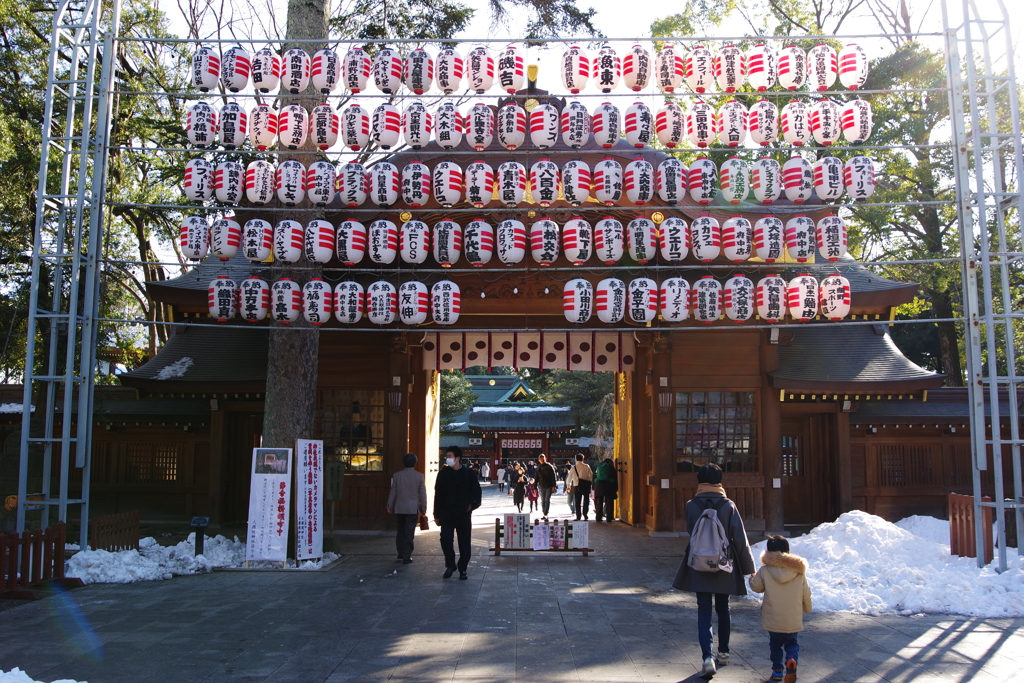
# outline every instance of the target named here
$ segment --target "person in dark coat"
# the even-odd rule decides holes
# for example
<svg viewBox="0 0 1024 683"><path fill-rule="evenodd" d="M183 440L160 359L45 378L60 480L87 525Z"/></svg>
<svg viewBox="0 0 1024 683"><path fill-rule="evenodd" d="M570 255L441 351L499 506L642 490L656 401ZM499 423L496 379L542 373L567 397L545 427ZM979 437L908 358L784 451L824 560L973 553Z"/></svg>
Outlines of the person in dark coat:
<svg viewBox="0 0 1024 683"><path fill-rule="evenodd" d="M407 564L412 562L411 555L414 548L414 537L416 525L419 515L426 512L427 500L423 474L415 470L417 456L413 453L407 453L403 458L404 469L394 474L386 507L388 513L395 513L397 521L396 545L399 559Z"/></svg>
<svg viewBox="0 0 1024 683"><path fill-rule="evenodd" d="M540 507L545 521L547 521L550 507L551 497L557 488L557 479L555 471L552 465L547 462L545 454L541 453L538 457L538 463L535 472L536 484L540 500Z"/></svg>
<svg viewBox="0 0 1024 683"><path fill-rule="evenodd" d="M730 555L734 565L732 571L703 572L691 569L688 563L690 548L688 544L673 584L674 588L695 593L698 605L698 636L703 664L701 675L708 678L715 673L717 667L728 663L731 628L729 600L731 595L746 595L744 575L754 575L755 569L743 522L735 503L727 498L722 482L722 471L718 465L711 463L700 468L697 475L698 485L696 494L686 505L687 532L691 534L698 519L706 509L714 508L729 539ZM712 600L718 616L719 630L719 648L717 657L712 657Z"/></svg>
<svg viewBox="0 0 1024 683"><path fill-rule="evenodd" d="M594 496L596 521L601 522L603 517L606 522L614 521L614 502L617 497L617 471L611 458L607 458L597 465L594 474Z"/></svg>
<svg viewBox="0 0 1024 683"><path fill-rule="evenodd" d="M513 492L514 504L518 509L518 513L522 513L523 506L525 501L525 492L527 481L526 475L523 471L521 466L517 465L512 472L512 478L510 484L510 490Z"/></svg>
<svg viewBox="0 0 1024 683"><path fill-rule="evenodd" d="M442 577L449 579L457 568L461 579L468 579L467 570L471 552L472 512L481 505L481 487L473 470L461 464L462 457L461 448L457 446L452 446L446 449L445 465L438 473L436 481L433 514L434 520L440 527L440 542L445 559L446 569ZM458 564L455 559L454 538L458 532L459 555Z"/></svg>

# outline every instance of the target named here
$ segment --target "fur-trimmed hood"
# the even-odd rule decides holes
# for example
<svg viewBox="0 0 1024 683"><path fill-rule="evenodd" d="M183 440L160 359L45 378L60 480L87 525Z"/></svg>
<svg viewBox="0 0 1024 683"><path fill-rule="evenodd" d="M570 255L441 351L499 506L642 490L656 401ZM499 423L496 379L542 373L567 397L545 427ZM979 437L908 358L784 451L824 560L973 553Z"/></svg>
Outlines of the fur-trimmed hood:
<svg viewBox="0 0 1024 683"><path fill-rule="evenodd" d="M802 557L788 553L780 552L766 552L762 554L760 559L765 568L778 583L786 583L806 573L808 566L807 561Z"/></svg>

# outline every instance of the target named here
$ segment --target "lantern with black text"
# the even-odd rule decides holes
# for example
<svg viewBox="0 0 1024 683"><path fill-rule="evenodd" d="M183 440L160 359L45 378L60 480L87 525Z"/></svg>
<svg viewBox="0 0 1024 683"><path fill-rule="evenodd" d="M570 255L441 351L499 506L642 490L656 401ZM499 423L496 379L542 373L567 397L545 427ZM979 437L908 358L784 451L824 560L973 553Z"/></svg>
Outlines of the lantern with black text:
<svg viewBox="0 0 1024 683"><path fill-rule="evenodd" d="M235 282L225 275L221 275L210 282L208 289L208 305L209 315L219 322L223 322L235 316L236 312L238 292L237 293Z"/></svg>
<svg viewBox="0 0 1024 683"><path fill-rule="evenodd" d="M815 141L821 146L830 146L840 138L840 109L836 103L828 99L823 99L816 102L811 106L808 116L808 126Z"/></svg>
<svg viewBox="0 0 1024 683"><path fill-rule="evenodd" d="M369 197L374 204L382 208L386 208L396 203L399 194L400 180L398 170L393 164L386 162L378 162L369 170Z"/></svg>
<svg viewBox="0 0 1024 683"><path fill-rule="evenodd" d="M667 322L680 322L688 319L690 314L690 306L691 292L689 284L685 279L675 277L666 279L661 286L659 294L659 306L662 319Z"/></svg>
<svg viewBox="0 0 1024 683"><path fill-rule="evenodd" d="M688 187L690 198L704 206L714 199L717 193L717 169L713 162L706 157L699 157L690 164L688 170Z"/></svg>
<svg viewBox="0 0 1024 683"><path fill-rule="evenodd" d="M441 280L433 285L431 289L431 304L433 321L440 325L451 325L457 322L461 312L461 290L457 284L449 280Z"/></svg>
<svg viewBox="0 0 1024 683"><path fill-rule="evenodd" d="M590 223L575 215L571 220L567 221L562 228L562 246L566 259L576 266L581 265L589 259L593 251L593 229Z"/></svg>
<svg viewBox="0 0 1024 683"><path fill-rule="evenodd" d="M810 140L809 118L809 110L806 104L798 100L792 100L783 107L780 118L780 126L785 142L794 146L802 146Z"/></svg>
<svg viewBox="0 0 1024 683"><path fill-rule="evenodd" d="M319 278L313 278L302 287L303 314L306 320L314 325L320 325L329 322L333 310L332 291L329 285Z"/></svg>
<svg viewBox="0 0 1024 683"><path fill-rule="evenodd" d="M812 165L815 194L823 201L835 200L841 197L843 190L843 174L844 164L834 156L826 156L819 159Z"/></svg>
<svg viewBox="0 0 1024 683"><path fill-rule="evenodd" d="M637 217L630 222L626 229L626 233L629 257L642 266L655 257L657 250L657 229L653 221L644 217Z"/></svg>
<svg viewBox="0 0 1024 683"><path fill-rule="evenodd" d="M779 123L779 112L777 106L767 99L757 100L751 107L748 114L748 126L751 139L756 143L762 146L768 146L777 139Z"/></svg>
<svg viewBox="0 0 1024 683"><path fill-rule="evenodd" d="M205 218L198 216L187 216L181 224L179 245L181 252L184 257L191 260L199 260L205 258L209 250L209 225Z"/></svg>
<svg viewBox="0 0 1024 683"><path fill-rule="evenodd" d="M490 107L483 103L477 103L472 107L468 116L466 136L475 150L482 151L489 147L493 141L495 126L494 114Z"/></svg>
<svg viewBox="0 0 1024 683"><path fill-rule="evenodd" d="M612 103L604 102L596 107L591 118L591 130L596 144L605 148L611 148L618 142L620 133L621 119L620 112Z"/></svg>
<svg viewBox="0 0 1024 683"><path fill-rule="evenodd" d="M285 90L292 94L302 93L309 85L311 62L309 55L302 48L295 47L286 51L282 58L282 83Z"/></svg>
<svg viewBox="0 0 1024 683"><path fill-rule="evenodd" d="M616 278L606 278L598 283L595 289L595 311L600 321L609 324L615 324L622 321L625 307L626 289L624 282Z"/></svg>
<svg viewBox="0 0 1024 683"><path fill-rule="evenodd" d="M755 291L753 282L742 274L738 273L726 281L723 292L723 306L726 317L735 322L743 322L750 319L754 315L755 299Z"/></svg>
<svg viewBox="0 0 1024 683"><path fill-rule="evenodd" d="M768 263L773 263L782 257L785 244L784 235L784 226L781 220L774 216L766 215L756 221L753 227L754 256Z"/></svg>
<svg viewBox="0 0 1024 683"><path fill-rule="evenodd" d="M559 112L553 105L544 103L536 105L529 115L529 121L530 137L533 144L541 149L546 149L557 143L559 130Z"/></svg>
<svg viewBox="0 0 1024 683"><path fill-rule="evenodd" d="M787 286L787 304L790 316L797 321L808 321L816 317L818 313L818 281L805 272L790 280Z"/></svg>
<svg viewBox="0 0 1024 683"><path fill-rule="evenodd" d="M241 199L244 187L245 170L240 163L233 161L224 161L217 164L214 175L214 190L217 201L226 204L237 204Z"/></svg>
<svg viewBox="0 0 1024 683"><path fill-rule="evenodd" d="M349 162L341 167L337 173L336 190L340 200L346 207L358 207L366 200L368 189L368 178L365 168L357 162Z"/></svg>
<svg viewBox="0 0 1024 683"><path fill-rule="evenodd" d="M594 235L595 252L600 260L607 265L613 265L622 259L624 243L624 233L622 223L609 216L598 221L595 226Z"/></svg>
<svg viewBox="0 0 1024 683"><path fill-rule="evenodd" d="M337 54L329 48L324 48L314 53L312 59L310 77L313 87L324 95L334 92L338 87L341 80L342 64Z"/></svg>
<svg viewBox="0 0 1024 683"><path fill-rule="evenodd" d="M213 145L217 140L218 119L216 110L206 102L198 102L190 107L186 115L185 127L187 140L194 146L204 148Z"/></svg>
<svg viewBox="0 0 1024 683"><path fill-rule="evenodd" d="M281 57L269 46L261 49L255 53L252 59L252 79L255 89L261 93L268 93L275 89L279 86L283 68Z"/></svg>
<svg viewBox="0 0 1024 683"><path fill-rule="evenodd" d="M595 198L606 206L613 206L620 201L622 194L622 168L620 164L610 157L606 157L595 165L593 176L593 185Z"/></svg>
<svg viewBox="0 0 1024 683"><path fill-rule="evenodd" d="M402 126L402 117L397 107L389 103L383 103L376 108L371 119L371 140L376 143L383 149L387 150L399 143Z"/></svg>
<svg viewBox="0 0 1024 683"><path fill-rule="evenodd" d="M302 146L305 142L309 128L309 114L302 106L294 104L284 106L278 116L278 133L279 143L284 147L291 150L297 149Z"/></svg>
<svg viewBox="0 0 1024 683"><path fill-rule="evenodd" d="M763 204L771 204L782 196L783 189L782 174L782 167L775 159L764 157L754 162L751 171L751 188L756 199Z"/></svg>
<svg viewBox="0 0 1024 683"><path fill-rule="evenodd" d="M365 295L363 288L359 283L346 281L336 285L334 292L334 310L335 318L340 322L346 324L353 324L359 322L363 315Z"/></svg>
<svg viewBox="0 0 1024 683"><path fill-rule="evenodd" d="M478 219L468 223L463 232L464 253L471 266L478 267L485 265L491 260L494 249L494 231L490 224Z"/></svg>
<svg viewBox="0 0 1024 683"><path fill-rule="evenodd" d="M356 151L364 149L369 141L371 129L371 118L368 112L358 104L354 103L343 110L340 117L342 143L351 150Z"/></svg>
<svg viewBox="0 0 1024 683"><path fill-rule="evenodd" d="M807 54L799 47L792 44L781 49L778 56L778 81L780 86L787 90L794 91L802 87L807 77Z"/></svg>
<svg viewBox="0 0 1024 683"><path fill-rule="evenodd" d="M672 149L677 148L682 141L685 129L685 114L682 108L675 101L666 101L656 114L655 123L655 128L658 140L667 148Z"/></svg>
<svg viewBox="0 0 1024 683"><path fill-rule="evenodd" d="M375 86L382 92L386 94L393 94L400 88L404 67L403 61L396 51L385 46L378 53L373 62L372 70Z"/></svg>
<svg viewBox="0 0 1024 683"><path fill-rule="evenodd" d="M482 160L477 160L467 166L465 174L465 184L466 200L476 208L482 208L492 200L494 189L494 172L491 166Z"/></svg>
<svg viewBox="0 0 1024 683"><path fill-rule="evenodd" d="M361 262L365 254L367 246L367 231L365 226L354 219L348 219L341 222L338 226L336 232L335 252L339 260L345 266L352 266Z"/></svg>
<svg viewBox="0 0 1024 683"><path fill-rule="evenodd" d="M697 93L704 93L713 84L715 57L709 48L697 44L689 53L685 59L684 75L688 86Z"/></svg>
<svg viewBox="0 0 1024 683"><path fill-rule="evenodd" d="M642 277L630 281L627 288L627 308L629 317L634 323L644 324L653 322L657 316L659 300L659 293L657 285L652 279Z"/></svg>
<svg viewBox="0 0 1024 683"><path fill-rule="evenodd" d="M743 104L735 100L730 100L721 107L716 116L716 130L719 140L730 147L737 147L745 141L747 135L749 112Z"/></svg>
<svg viewBox="0 0 1024 683"><path fill-rule="evenodd" d="M796 203L802 203L811 198L813 190L813 171L809 162L802 155L794 154L783 166L783 185L787 199Z"/></svg>
<svg viewBox="0 0 1024 683"><path fill-rule="evenodd" d="M226 261L236 256L241 240L241 226L233 218L224 217L212 222L210 229L210 252L221 261Z"/></svg>
<svg viewBox="0 0 1024 683"><path fill-rule="evenodd" d="M673 206L684 199L688 185L688 172L680 160L673 158L667 158L659 164L657 172L657 179L658 195L665 204Z"/></svg>
<svg viewBox="0 0 1024 683"><path fill-rule="evenodd" d="M777 322L783 318L786 312L786 282L776 274L768 274L758 282L755 295L758 316L766 322Z"/></svg>
<svg viewBox="0 0 1024 683"><path fill-rule="evenodd" d="M821 281L819 291L820 313L830 321L840 321L848 315L851 307L851 288L849 280L838 274L826 277Z"/></svg>
<svg viewBox="0 0 1024 683"><path fill-rule="evenodd" d="M558 199L559 179L559 171L557 165L549 159L540 159L532 166L530 172L530 182L532 198L542 207L548 207Z"/></svg>
<svg viewBox="0 0 1024 683"><path fill-rule="evenodd" d="M405 62L404 82L406 87L416 95L422 95L430 89L434 76L434 61L427 51L421 48L416 48L409 53Z"/></svg>
<svg viewBox="0 0 1024 683"><path fill-rule="evenodd" d="M379 219L369 224L367 250L372 262L380 264L389 264L394 262L398 249L398 229L393 222L383 219Z"/></svg>
<svg viewBox="0 0 1024 683"><path fill-rule="evenodd" d="M321 159L312 163L306 171L306 192L309 199L315 206L322 207L328 205L335 197L336 173L333 164Z"/></svg>
<svg viewBox="0 0 1024 683"><path fill-rule="evenodd" d="M242 240L243 256L248 260L256 263L265 261L270 257L273 244L273 226L267 221L260 219L250 219L243 225Z"/></svg>
<svg viewBox="0 0 1024 683"><path fill-rule="evenodd" d="M715 56L713 62L714 75L719 90L728 93L733 93L742 85L746 76L746 68L745 55L739 47L729 45L722 48Z"/></svg>
<svg viewBox="0 0 1024 683"><path fill-rule="evenodd" d="M257 104L249 113L249 138L253 147L260 151L265 151L276 142L278 131L278 114L268 104Z"/></svg>
<svg viewBox="0 0 1024 683"><path fill-rule="evenodd" d="M423 283L415 281L402 283L398 288L397 299L399 316L402 323L408 325L419 325L425 322L427 318L429 305L429 296L427 288Z"/></svg>
<svg viewBox="0 0 1024 683"><path fill-rule="evenodd" d="M454 162L446 160L436 164L433 170L432 183L432 191L434 200L443 207L448 208L460 201L462 195L463 175L461 168Z"/></svg>
<svg viewBox="0 0 1024 683"><path fill-rule="evenodd" d="M800 263L806 262L811 258L814 245L814 235L815 225L812 219L803 215L798 215L791 218L786 222L784 235L787 251L790 258Z"/></svg>
<svg viewBox="0 0 1024 683"><path fill-rule="evenodd" d="M458 261L462 248L462 227L450 220L442 220L435 223L433 227L432 249L434 259L443 267L448 267Z"/></svg>
<svg viewBox="0 0 1024 683"><path fill-rule="evenodd" d="M655 189L654 166L640 156L628 164L624 170L623 182L627 200L636 205L641 206L653 200Z"/></svg>
<svg viewBox="0 0 1024 683"><path fill-rule="evenodd" d="M563 53L560 70L564 87L572 94L578 94L586 85L591 71L590 60L583 48L573 45Z"/></svg>
<svg viewBox="0 0 1024 683"><path fill-rule="evenodd" d="M747 82L756 90L760 92L768 91L775 83L777 78L777 62L775 53L770 47L764 44L758 44L749 49L745 54L747 74Z"/></svg>
<svg viewBox="0 0 1024 683"><path fill-rule="evenodd" d="M753 250L753 243L752 226L747 218L738 215L728 218L722 225L722 253L725 258L735 263L743 262L750 258Z"/></svg>
<svg viewBox="0 0 1024 683"><path fill-rule="evenodd" d="M250 203L259 206L266 205L273 199L275 187L275 171L273 165L263 160L256 160L249 163L246 169L245 178L246 197Z"/></svg>
<svg viewBox="0 0 1024 683"><path fill-rule="evenodd" d="M241 317L248 322L258 322L265 319L270 307L270 287L266 282L257 276L251 276L241 282L239 296L239 304Z"/></svg>
<svg viewBox="0 0 1024 683"><path fill-rule="evenodd" d="M527 233L524 224L517 220L509 219L500 222L497 227L496 234L496 249L500 261L506 265L514 265L519 263L524 259L527 245Z"/></svg>
<svg viewBox="0 0 1024 683"><path fill-rule="evenodd" d="M328 102L315 106L310 114L310 134L314 143L320 151L324 151L334 146L338 141L340 126L340 120L333 107Z"/></svg>
<svg viewBox="0 0 1024 683"><path fill-rule="evenodd" d="M594 289L590 282L581 278L576 278L566 282L563 286L563 312L568 323L581 324L588 322L591 316L594 303Z"/></svg>
<svg viewBox="0 0 1024 683"><path fill-rule="evenodd" d="M527 117L524 109L512 101L499 108L496 121L499 143L508 150L515 150L525 142L527 129Z"/></svg>
<svg viewBox="0 0 1024 683"><path fill-rule="evenodd" d="M280 164L276 172L275 187L278 200L285 206L294 206L304 200L306 192L305 183L306 170L301 163L294 159L288 159Z"/></svg>
<svg viewBox="0 0 1024 683"><path fill-rule="evenodd" d="M853 201L865 200L871 197L875 189L875 183L874 164L871 158L859 155L850 158L846 163L844 169L844 182L847 193Z"/></svg>
<svg viewBox="0 0 1024 683"><path fill-rule="evenodd" d="M464 73L464 63L461 55L454 47L444 47L438 54L436 61L436 72L435 79L438 86L446 96L459 89Z"/></svg>
<svg viewBox="0 0 1024 683"><path fill-rule="evenodd" d="M221 109L218 124L218 130L220 142L226 149L231 150L238 148L244 144L248 128L248 115L241 105L235 102L229 102Z"/></svg>
<svg viewBox="0 0 1024 683"><path fill-rule="evenodd" d="M562 168L562 182L563 194L566 202L575 207L580 205L588 200L590 196L592 176L589 166L583 161L579 159L573 159L565 164Z"/></svg>
<svg viewBox="0 0 1024 683"><path fill-rule="evenodd" d="M665 92L672 93L679 87L683 80L685 70L687 65L684 60L681 46L668 44L656 52L654 67L654 77L657 87ZM709 81L711 76L711 65L710 54L707 66Z"/></svg>
<svg viewBox="0 0 1024 683"><path fill-rule="evenodd" d="M721 316L722 308L722 285L710 275L706 275L695 282L692 291L692 301L695 320L705 323L712 323L718 321Z"/></svg>
<svg viewBox="0 0 1024 683"><path fill-rule="evenodd" d="M514 45L509 45L500 52L497 61L497 78L500 86L506 93L513 94L522 88L525 82L525 60L519 48Z"/></svg>
<svg viewBox="0 0 1024 683"><path fill-rule="evenodd" d="M750 190L749 170L746 163L738 157L729 157L720 168L720 179L719 183L723 198L730 204L738 204L746 200Z"/></svg>
<svg viewBox="0 0 1024 683"><path fill-rule="evenodd" d="M431 174L429 168L420 161L411 161L402 170L402 200L411 207L417 208L426 204L430 197L431 191Z"/></svg>
<svg viewBox="0 0 1024 683"><path fill-rule="evenodd" d="M495 73L495 64L486 47L480 45L469 52L467 59L467 68L469 88L478 94L482 94L492 87Z"/></svg>
<svg viewBox="0 0 1024 683"><path fill-rule="evenodd" d="M498 167L497 176L497 183L500 201L507 207L514 207L523 201L525 194L527 176L524 166L516 161L511 160L503 163Z"/></svg>
<svg viewBox="0 0 1024 683"><path fill-rule="evenodd" d="M373 67L372 61L368 54L360 47L352 47L345 53L343 64L343 77L345 86L352 94L358 94L365 90Z"/></svg>
<svg viewBox="0 0 1024 683"><path fill-rule="evenodd" d="M424 263L429 252L430 234L428 224L418 220L411 220L402 224L399 239L401 259L404 263L419 264Z"/></svg>
<svg viewBox="0 0 1024 683"><path fill-rule="evenodd" d="M281 324L291 324L298 320L300 314L302 295L301 290L297 283L288 278L281 278L273 283L271 287L271 294L272 316L275 321Z"/></svg>
<svg viewBox="0 0 1024 683"><path fill-rule="evenodd" d="M326 220L317 219L309 222L306 227L304 237L304 255L309 262L325 264L330 261L335 251L336 241L334 226Z"/></svg>
<svg viewBox="0 0 1024 683"><path fill-rule="evenodd" d="M596 86L603 93L609 93L616 87L621 75L621 62L614 48L608 44L600 49L598 56L593 61L593 71L592 76Z"/></svg>
<svg viewBox="0 0 1024 683"><path fill-rule="evenodd" d="M193 57L191 70L193 86L201 92L208 92L216 87L220 76L220 56L217 50L208 46L200 46Z"/></svg>
<svg viewBox="0 0 1024 683"><path fill-rule="evenodd" d="M686 115L686 124L687 136L694 145L700 148L706 147L715 140L716 128L716 113L711 105L706 102L698 100L692 104Z"/></svg>
<svg viewBox="0 0 1024 683"><path fill-rule="evenodd" d="M685 220L676 216L672 216L665 219L659 227L659 249L661 258L670 263L678 263L683 261L688 254L691 246L689 228Z"/></svg>
<svg viewBox="0 0 1024 683"><path fill-rule="evenodd" d="M690 224L691 245L694 256L703 263L710 263L721 254L721 228L719 222L710 215L705 214L697 217Z"/></svg>
<svg viewBox="0 0 1024 683"><path fill-rule="evenodd" d="M854 99L845 103L840 114L843 137L852 144L866 141L870 136L873 126L873 120L870 102L859 99Z"/></svg>
<svg viewBox="0 0 1024 683"><path fill-rule="evenodd" d="M622 63L622 76L625 86L635 92L641 91L647 86L651 79L653 65L650 53L639 44L635 44L623 58Z"/></svg>
<svg viewBox="0 0 1024 683"><path fill-rule="evenodd" d="M275 260L287 263L297 263L303 255L305 231L301 224L294 220L286 219L278 222L274 229L274 236L273 251Z"/></svg>
<svg viewBox="0 0 1024 683"><path fill-rule="evenodd" d="M465 131L465 120L458 110L454 102L447 100L441 103L437 108L434 123L436 141L441 148L447 150L457 147L462 141Z"/></svg>
<svg viewBox="0 0 1024 683"><path fill-rule="evenodd" d="M547 218L543 218L533 223L530 228L530 246L532 259L542 266L549 266L559 256L559 228L555 222Z"/></svg>
<svg viewBox="0 0 1024 683"><path fill-rule="evenodd" d="M813 90L824 91L831 89L836 79L838 72L838 59L835 50L827 44L822 43L813 47L807 54L807 74L809 87Z"/></svg>
<svg viewBox="0 0 1024 683"><path fill-rule="evenodd" d="M847 227L843 219L833 213L820 219L817 224L817 245L821 257L831 262L837 261L846 255L847 251L848 236Z"/></svg>
<svg viewBox="0 0 1024 683"><path fill-rule="evenodd" d="M637 148L641 148L651 143L654 131L654 118L649 108L643 102L636 102L626 110L624 117L624 131L628 143Z"/></svg>

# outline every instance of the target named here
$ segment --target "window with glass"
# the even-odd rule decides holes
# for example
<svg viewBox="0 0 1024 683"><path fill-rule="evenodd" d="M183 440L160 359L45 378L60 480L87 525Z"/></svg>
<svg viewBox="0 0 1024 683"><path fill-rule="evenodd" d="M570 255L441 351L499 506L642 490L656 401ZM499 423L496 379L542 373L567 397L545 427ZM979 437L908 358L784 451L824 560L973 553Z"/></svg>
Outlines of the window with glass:
<svg viewBox="0 0 1024 683"><path fill-rule="evenodd" d="M759 472L756 444L756 408L754 392L733 392L713 391L709 392L679 392L675 394L676 414L676 446L677 472L682 473L696 472L702 465L716 463L726 472Z"/></svg>
<svg viewBox="0 0 1024 683"><path fill-rule="evenodd" d="M318 399L316 438L323 440L328 461L333 460L343 462L347 472L379 472L384 470L385 392L380 390L320 389Z"/></svg>

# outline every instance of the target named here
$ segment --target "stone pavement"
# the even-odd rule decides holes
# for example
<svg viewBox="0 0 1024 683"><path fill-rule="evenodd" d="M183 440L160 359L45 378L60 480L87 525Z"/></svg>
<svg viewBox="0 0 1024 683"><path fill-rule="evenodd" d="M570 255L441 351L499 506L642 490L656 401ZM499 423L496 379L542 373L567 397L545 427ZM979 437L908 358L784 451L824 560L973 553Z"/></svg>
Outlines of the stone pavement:
<svg viewBox="0 0 1024 683"><path fill-rule="evenodd" d="M435 531L417 534L413 565L396 564L393 536L346 535L339 540L343 557L324 571L230 571L129 585L92 585L4 611L0 623L0 671L19 667L41 682L65 678L92 683L264 681L313 683L351 681L572 681L582 683L700 680L694 597L670 589L685 541L653 537L622 524L591 524L591 540L598 553L590 557L526 554L493 556L485 550L493 539L494 513L508 501L492 489L477 520L468 581L441 579L443 565ZM800 681L1024 681L1024 619L979 619L934 615L870 617L857 615L812 613L801 636ZM766 635L760 630L757 601L740 599L733 602L732 663L713 678L716 683L766 681L770 670Z"/></svg>

